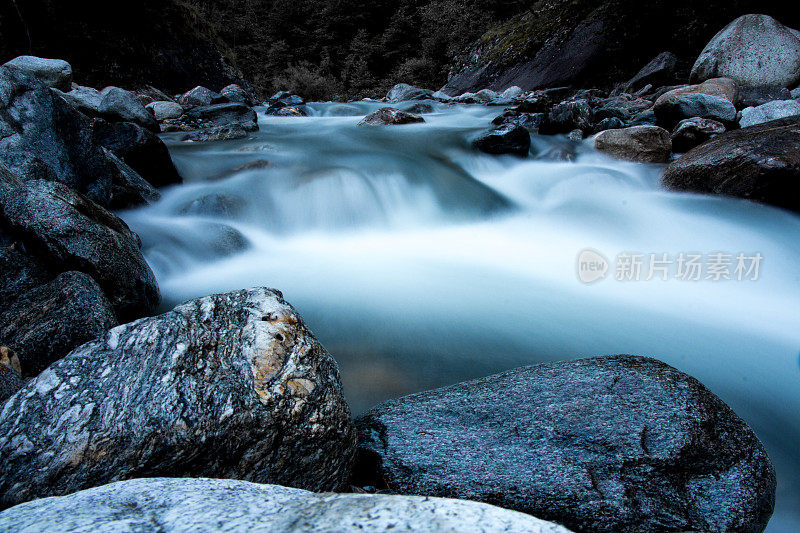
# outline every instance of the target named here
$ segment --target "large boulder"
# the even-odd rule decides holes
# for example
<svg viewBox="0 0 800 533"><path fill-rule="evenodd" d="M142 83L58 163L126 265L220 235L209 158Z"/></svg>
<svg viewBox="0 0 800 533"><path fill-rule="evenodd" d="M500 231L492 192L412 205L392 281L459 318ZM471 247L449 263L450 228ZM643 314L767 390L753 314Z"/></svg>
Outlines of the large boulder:
<svg viewBox="0 0 800 533"><path fill-rule="evenodd" d="M231 84L220 90L220 95L230 102L239 103L252 107L255 103L255 99L253 95L237 84Z"/></svg>
<svg viewBox="0 0 800 533"><path fill-rule="evenodd" d="M375 126L400 125L425 122L424 118L418 115L406 112L390 107L385 107L369 114L356 125L361 126Z"/></svg>
<svg viewBox="0 0 800 533"><path fill-rule="evenodd" d="M739 93L738 86L734 80L727 78L716 78L700 84L677 88L664 93L656 99L653 110L660 123L670 128L680 120L697 117L733 122L736 118L736 110L735 106L739 99Z"/></svg>
<svg viewBox="0 0 800 533"><path fill-rule="evenodd" d="M793 87L800 79L800 34L786 27L770 16L757 14L749 14L737 18L717 34L702 51L692 69L691 78L695 83L717 77L729 77L746 86L779 85L785 87Z"/></svg>
<svg viewBox="0 0 800 533"><path fill-rule="evenodd" d="M100 114L100 104L103 98L101 92L91 87L78 86L67 92L60 92L60 96L68 102L79 111L90 116L96 116Z"/></svg>
<svg viewBox="0 0 800 533"><path fill-rule="evenodd" d="M384 402L356 420L360 445L357 481L405 494L471 499L525 512L581 532L649 531L762 531L773 512L776 474L757 436L734 412L696 380L654 359L629 356L611 356L525 367L494 376Z"/></svg>
<svg viewBox="0 0 800 533"><path fill-rule="evenodd" d="M247 131L254 131L258 130L257 119L257 115L254 110L245 105L237 103L223 103L211 105L195 107L186 111L180 120L186 121L194 127L201 128L212 128L222 126L227 126L233 124L239 124Z"/></svg>
<svg viewBox="0 0 800 533"><path fill-rule="evenodd" d="M149 531L157 524L162 531L207 531L283 533L328 532L354 532L383 533L387 531L416 531L441 532L570 533L565 528L519 513L476 502L414 496L355 494L317 494L298 489L236 480L155 478L122 481L60 497L53 497L22 504L0 513L0 529L11 531L56 530L66 533L88 530L102 532L119 531L122 523L128 531Z"/></svg>
<svg viewBox="0 0 800 533"><path fill-rule="evenodd" d="M195 299L165 314L116 327L94 341L81 346L40 374L7 402L0 414L0 506L6 507L37 498L58 495L133 477L220 477L279 484L318 491L342 489L347 484L355 445L355 435L341 387L336 362L313 337L293 308L274 290L256 288Z"/></svg>
<svg viewBox="0 0 800 533"><path fill-rule="evenodd" d="M600 132L594 139L594 146L598 150L619 159L637 162L666 163L672 148L670 133L666 130L657 126L649 126L645 125L619 129L612 129Z"/></svg>
<svg viewBox="0 0 800 533"><path fill-rule="evenodd" d="M790 209L800 212L800 115L725 133L697 147L670 164L665 171L662 182L666 187L673 190L715 194L749 199Z"/></svg>
<svg viewBox="0 0 800 533"><path fill-rule="evenodd" d="M769 102L755 107L749 107L742 110L741 117L739 123L742 128L748 127L783 118L800 115L800 102L795 100L781 100Z"/></svg>
<svg viewBox="0 0 800 533"><path fill-rule="evenodd" d="M98 111L104 118L113 121L133 122L154 131L158 131L158 124L152 113L148 112L138 99L135 93L116 87L107 87L100 92L101 98Z"/></svg>
<svg viewBox="0 0 800 533"><path fill-rule="evenodd" d="M154 275L141 254L139 239L121 219L60 183L40 180L31 180L15 186L0 182L0 229L14 241L22 243L26 250L35 256L49 268L63 271L74 270L84 272L96 280L110 301L120 321L131 320L153 312L161 299Z"/></svg>
<svg viewBox="0 0 800 533"><path fill-rule="evenodd" d="M390 89L387 94L386 99L389 103L396 103L406 101L431 99L433 96L433 91L416 87L403 83L399 83Z"/></svg>
<svg viewBox="0 0 800 533"><path fill-rule="evenodd" d="M183 114L184 110L180 104L170 101L158 101L148 104L145 108L152 112L157 121L162 121L168 119L173 119L178 118Z"/></svg>
<svg viewBox="0 0 800 533"><path fill-rule="evenodd" d="M16 299L11 306L0 315L0 344L11 348L19 357L23 377L35 377L52 363L68 354L73 349L96 338L118 324L114 311L98 285L92 278L82 272L64 272L50 282L33 289Z"/></svg>
<svg viewBox="0 0 800 533"><path fill-rule="evenodd" d="M184 94L178 98L178 103L184 107L189 107L208 106L215 104L226 103L227 99L220 94L205 87L201 86L197 86Z"/></svg>
<svg viewBox="0 0 800 533"><path fill-rule="evenodd" d="M37 79L46 86L64 91L70 91L72 82L72 68L70 64L65 61L58 59L48 59L32 56L20 56L4 64L4 66L18 70Z"/></svg>
<svg viewBox="0 0 800 533"><path fill-rule="evenodd" d="M624 85L625 90L630 91L637 91L643 88L647 85L652 85L658 87L669 85L675 83L678 58L671 52L662 52L646 65Z"/></svg>
<svg viewBox="0 0 800 533"><path fill-rule="evenodd" d="M584 131L588 131L592 128L593 118L593 111L587 100L582 99L561 102L549 109L539 129L540 133L545 134L565 134L577 129Z"/></svg>
<svg viewBox="0 0 800 533"><path fill-rule="evenodd" d="M473 142L473 146L482 152L494 155L509 154L516 155L522 157L527 157L530 149L531 143L529 131L523 126L512 123L506 123L481 133Z"/></svg>
<svg viewBox="0 0 800 533"><path fill-rule="evenodd" d="M180 183L182 180L172 160L168 149L163 141L154 133L132 122L109 123L99 120L95 125L94 130L95 137L98 143L113 152L150 184L156 187Z"/></svg>

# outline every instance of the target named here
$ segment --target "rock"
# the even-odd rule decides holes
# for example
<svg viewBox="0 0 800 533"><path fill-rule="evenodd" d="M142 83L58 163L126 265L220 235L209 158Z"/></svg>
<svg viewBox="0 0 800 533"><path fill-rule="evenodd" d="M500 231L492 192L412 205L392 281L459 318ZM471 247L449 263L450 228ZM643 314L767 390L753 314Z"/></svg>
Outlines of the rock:
<svg viewBox="0 0 800 533"><path fill-rule="evenodd" d="M30 180L16 187L0 184L0 229L20 242L47 266L60 271L74 270L86 273L97 281L111 303L120 321L131 320L153 312L158 304L160 297L155 277L141 254L138 238L121 219L60 183L41 180Z"/></svg>
<svg viewBox="0 0 800 533"><path fill-rule="evenodd" d="M0 222L0 314L4 312L18 297L34 288L51 280L54 276L42 262L26 254L21 244L13 241L10 236L6 236L2 225Z"/></svg>
<svg viewBox="0 0 800 533"><path fill-rule="evenodd" d="M154 203L161 198L160 193L148 182L143 178L132 168L110 150L105 149L107 158L112 161L119 171L119 176L116 177L112 186L112 199L109 206L110 209L123 209L141 205L149 205Z"/></svg>
<svg viewBox="0 0 800 533"><path fill-rule="evenodd" d="M663 52L652 60L624 85L627 92L640 90L647 85L660 86L668 85L675 82L676 76L676 70L678 58L672 52Z"/></svg>
<svg viewBox="0 0 800 533"><path fill-rule="evenodd" d="M94 134L97 142L114 153L150 184L155 187L161 187L167 185L181 183L182 180L173 163L167 147L158 136L136 124L128 122L120 123L111 123L99 121L95 123Z"/></svg>
<svg viewBox="0 0 800 533"><path fill-rule="evenodd" d="M521 113L512 110L508 110L493 120L491 124L498 126L509 124L523 127L528 131L538 133L539 128L545 118L544 113Z"/></svg>
<svg viewBox="0 0 800 533"><path fill-rule="evenodd" d="M397 103L405 101L418 100L432 99L433 95L433 91L412 86L401 82L390 89L386 97L387 102L392 103Z"/></svg>
<svg viewBox="0 0 800 533"><path fill-rule="evenodd" d="M671 135L673 152L684 153L714 137L723 133L726 131L726 127L718 121L696 117L697 118L685 119L678 123Z"/></svg>
<svg viewBox="0 0 800 533"><path fill-rule="evenodd" d="M800 36L768 15L751 14L739 17L718 33L703 50L694 65L691 74L691 79L696 82L717 77L727 77L735 80L742 85L749 86L777 85L787 87L795 85L800 79Z"/></svg>
<svg viewBox="0 0 800 533"><path fill-rule="evenodd" d="M149 129L153 131L158 131L158 125L153 115L146 110L134 93L115 87L107 87L100 92L101 99L98 111L100 115L109 120L113 121L132 122Z"/></svg>
<svg viewBox="0 0 800 533"><path fill-rule="evenodd" d="M751 107L755 107L777 100L790 100L792 97L790 92L787 88L778 86L765 86L751 87L743 86L740 90L739 106L742 108Z"/></svg>
<svg viewBox="0 0 800 533"><path fill-rule="evenodd" d="M530 149L531 143L530 135L527 129L521 126L514 124L505 124L498 127L488 130L477 137L472 143L475 148L485 153L494 155L507 154L516 155L522 157L527 157Z"/></svg>
<svg viewBox="0 0 800 533"><path fill-rule="evenodd" d="M185 108L189 108L203 106L210 106L214 104L226 103L226 98L222 96L222 95L202 86L198 86L187 92L178 98L178 103Z"/></svg>
<svg viewBox="0 0 800 533"><path fill-rule="evenodd" d="M163 531L219 531L236 532L257 531L265 533L346 532L382 533L388 531L413 531L422 528L430 532L452 532L459 531L525 533L570 533L565 528L519 513L476 502L414 496L359 494L317 494L298 489L235 480L155 478L122 481L78 492L74 494L25 503L0 513L0 528L11 531L46 529L68 532L119 530L121 523L130 531L150 531L155 523Z"/></svg>
<svg viewBox="0 0 800 533"><path fill-rule="evenodd" d="M191 132L182 139L183 141L198 142L207 142L220 141L237 140L247 138L249 134L242 124L234 123L233 124L206 128Z"/></svg>
<svg viewBox="0 0 800 533"><path fill-rule="evenodd" d="M791 94L792 99L798 100L799 98L800 100L800 87L797 88L792 90L790 94Z"/></svg>
<svg viewBox="0 0 800 533"><path fill-rule="evenodd" d="M20 375L4 363L0 363L0 403L4 403L9 398L22 388L25 384L25 382Z"/></svg>
<svg viewBox="0 0 800 533"><path fill-rule="evenodd" d="M278 108L271 107L266 110L265 114L274 116L287 117L303 117L308 116L306 112L300 107L292 106L287 106Z"/></svg>
<svg viewBox="0 0 800 533"><path fill-rule="evenodd" d="M52 363L68 354L71 350L98 337L117 324L115 314L100 288L92 278L82 272L64 272L51 282L35 288L20 297L0 315L0 344L11 348L19 356L22 374L27 377L35 377Z"/></svg>
<svg viewBox="0 0 800 533"><path fill-rule="evenodd" d="M608 130L617 129L626 127L625 123L622 119L615 117L608 117L610 118L605 118L598 122L595 128L595 132L600 132Z"/></svg>
<svg viewBox="0 0 800 533"><path fill-rule="evenodd" d="M800 117L789 117L722 134L690 151L667 167L662 182L668 189L722 195L743 198L770 204L800 212Z"/></svg>
<svg viewBox="0 0 800 533"><path fill-rule="evenodd" d="M635 114L632 118L625 122L625 125L629 127L633 126L652 125L656 125L658 121L654 111L652 109Z"/></svg>
<svg viewBox="0 0 800 533"><path fill-rule="evenodd" d="M547 95L537 94L536 96L528 97L517 104L517 106L510 109L523 113L541 113L545 114L549 111L553 104L551 100Z"/></svg>
<svg viewBox="0 0 800 533"><path fill-rule="evenodd" d="M733 80L722 78L705 81L701 84L674 89L667 92L656 99L653 110L660 123L670 127L681 120L688 118L699 117L731 122L735 121L736 113L735 105L739 97L738 87Z"/></svg>
<svg viewBox="0 0 800 533"><path fill-rule="evenodd" d="M402 110L406 112L419 115L432 113L435 111L432 105L422 102L416 102L406 107Z"/></svg>
<svg viewBox="0 0 800 533"><path fill-rule="evenodd" d="M72 67L65 61L57 59L48 59L31 56L19 56L4 64L7 68L12 68L35 78L41 83L49 87L64 91L70 91L72 82Z"/></svg>
<svg viewBox="0 0 800 533"><path fill-rule="evenodd" d="M77 110L89 116L96 116L100 114L100 105L102 98L100 91L90 87L78 86L68 92L59 92L60 95Z"/></svg>
<svg viewBox="0 0 800 533"><path fill-rule="evenodd" d="M230 102L239 103L252 107L255 103L254 98L238 84L231 84L220 90L220 95Z"/></svg>
<svg viewBox="0 0 800 533"><path fill-rule="evenodd" d="M743 128L763 123L782 118L798 115L800 115L800 103L796 100L784 100L780 101L772 101L756 107L749 107L742 110L741 117L739 124Z"/></svg>
<svg viewBox="0 0 800 533"><path fill-rule="evenodd" d="M202 196L192 201L180 210L180 214L203 216L208 216L226 219L230 220L236 218L247 206L247 202L240 197L216 193Z"/></svg>
<svg viewBox="0 0 800 533"><path fill-rule="evenodd" d="M161 90L149 85L136 89L136 94L141 104L147 108L150 104L157 102L170 102L175 103L174 99Z"/></svg>
<svg viewBox="0 0 800 533"><path fill-rule="evenodd" d="M93 121L77 110L53 90L17 70L0 67L0 159L23 180L34 179L45 179L62 183L103 206L111 206L113 182L123 179L115 163L108 158L103 147L94 140Z"/></svg>
<svg viewBox="0 0 800 533"><path fill-rule="evenodd" d="M590 130L592 126L593 115L591 107L586 100L575 100L573 101L566 101L552 107L549 111L540 127L540 133L548 135L553 134L565 134L575 129Z"/></svg>
<svg viewBox="0 0 800 533"><path fill-rule="evenodd" d="M511 86L506 89L500 94L500 98L505 99L516 99L522 95L523 91L519 86Z"/></svg>
<svg viewBox="0 0 800 533"><path fill-rule="evenodd" d="M629 356L612 356L538 365L381 403L356 421L360 445L356 482L381 485L396 493L465 498L488 502L562 524L577 531L596 532L641 531L761 531L774 510L775 473L764 448L750 428L726 405L695 379L653 359Z"/></svg>
<svg viewBox="0 0 800 533"><path fill-rule="evenodd" d="M275 290L255 288L191 300L162 315L144 319L112 329L97 340L81 346L40 374L6 403L0 416L0 503L4 508L36 498L64 494L134 476L217 477L272 483L318 491L342 489L348 482L356 438L342 392L336 362L313 337L295 311Z"/></svg>
<svg viewBox="0 0 800 533"><path fill-rule="evenodd" d="M287 91L279 91L272 96L268 101L269 107L273 107L277 108L291 106L299 106L305 104L305 100L300 96Z"/></svg>
<svg viewBox="0 0 800 533"><path fill-rule="evenodd" d="M400 125L425 122L423 117L410 113L404 112L394 108L389 107L385 107L369 114L356 125L361 126L371 126Z"/></svg>
<svg viewBox="0 0 800 533"><path fill-rule="evenodd" d="M152 112L157 121L162 121L168 119L180 118L184 111L181 105L175 102L167 101L158 101L147 105L145 108Z"/></svg>
<svg viewBox="0 0 800 533"><path fill-rule="evenodd" d="M638 162L663 163L667 161L672 148L669 131L656 126L635 126L630 128L616 129L603 131L594 137L594 147L598 150L619 159Z"/></svg>
<svg viewBox="0 0 800 533"><path fill-rule="evenodd" d="M186 111L182 119L195 127L202 128L210 128L238 124L247 131L258 131L256 111L242 104L236 103L225 103L212 105L195 107Z"/></svg>

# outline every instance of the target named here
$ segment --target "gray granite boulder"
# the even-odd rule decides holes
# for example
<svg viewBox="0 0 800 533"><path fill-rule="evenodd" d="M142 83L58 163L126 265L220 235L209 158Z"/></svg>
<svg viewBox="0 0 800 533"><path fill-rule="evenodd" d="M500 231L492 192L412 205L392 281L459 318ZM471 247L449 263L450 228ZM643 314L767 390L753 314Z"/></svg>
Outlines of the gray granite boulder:
<svg viewBox="0 0 800 533"><path fill-rule="evenodd" d="M409 113L390 107L385 107L369 114L356 125L361 126L377 126L400 125L425 122L423 117L415 114Z"/></svg>
<svg viewBox="0 0 800 533"><path fill-rule="evenodd" d="M116 87L107 87L100 92L101 98L98 111L102 116L112 121L132 122L149 129L153 131L158 131L158 124L153 114L146 110L138 98L135 93Z"/></svg>
<svg viewBox="0 0 800 533"><path fill-rule="evenodd" d="M494 376L384 402L357 419L360 450L355 482L400 493L476 500L527 513L584 532L721 531L762 531L773 512L776 484L775 473L765 450L751 429L728 407L698 381L657 360L631 356L611 356L525 367Z"/></svg>
<svg viewBox="0 0 800 533"><path fill-rule="evenodd" d="M75 350L40 374L7 402L0 413L0 506L7 507L44 496L55 496L134 477L219 477L280 484L313 490L335 490L346 486L355 447L355 437L349 410L342 393L336 362L313 337L295 311L275 290L255 288L191 300L162 315L119 326Z"/></svg>
<svg viewBox="0 0 800 533"><path fill-rule="evenodd" d="M657 126L649 126L645 125L618 129L611 129L598 133L594 139L594 147L600 151L618 159L637 162L663 163L667 161L672 148L669 131Z"/></svg>
<svg viewBox="0 0 800 533"><path fill-rule="evenodd" d="M68 92L71 88L72 78L72 67L65 61L57 59L49 59L32 56L20 56L7 62L4 66L17 70L34 77L40 82L46 86Z"/></svg>
<svg viewBox="0 0 800 533"><path fill-rule="evenodd" d="M770 102L754 107L749 107L742 110L739 123L742 128L748 127L783 118L800 115L800 101L794 100L780 100Z"/></svg>

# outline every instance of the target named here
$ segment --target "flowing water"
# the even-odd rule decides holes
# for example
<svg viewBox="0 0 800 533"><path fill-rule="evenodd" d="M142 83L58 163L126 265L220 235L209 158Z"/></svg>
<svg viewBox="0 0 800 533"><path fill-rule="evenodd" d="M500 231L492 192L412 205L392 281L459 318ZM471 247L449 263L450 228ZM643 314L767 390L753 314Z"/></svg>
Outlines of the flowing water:
<svg viewBox="0 0 800 533"><path fill-rule="evenodd" d="M654 356L698 378L746 419L765 444L779 474L778 503L769 531L800 531L800 366L800 270L797 262L800 216L744 201L666 192L658 187L660 167L613 161L564 138L534 138L531 159L487 156L473 151L468 143L502 108L436 105L424 124L382 128L355 128L359 118L381 105L362 101L354 104L311 104L309 118L260 117L260 131L246 140L201 144L183 143L173 136L165 136L185 183L167 190L157 204L121 215L142 238L145 254L159 281L167 308L193 297L259 284L280 288L340 364L345 390L355 415L384 399L539 362L618 353ZM717 253L762 255L757 280L680 280L674 263L665 282L660 271L647 282L650 253L676 260L680 253ZM586 248L601 253L611 264L605 279L586 285L577 276L577 257ZM645 254L640 281L617 281L615 268L626 254Z"/></svg>

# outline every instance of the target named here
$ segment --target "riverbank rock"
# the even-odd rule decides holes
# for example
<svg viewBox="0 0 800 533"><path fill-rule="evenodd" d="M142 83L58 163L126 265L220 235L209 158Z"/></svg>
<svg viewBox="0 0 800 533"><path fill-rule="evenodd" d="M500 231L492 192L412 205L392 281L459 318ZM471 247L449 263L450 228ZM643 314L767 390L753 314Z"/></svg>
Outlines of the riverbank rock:
<svg viewBox="0 0 800 533"><path fill-rule="evenodd" d="M531 141L529 131L525 128L519 125L511 123L507 123L488 130L477 137L472 143L475 148L485 153L495 155L509 154L521 157L527 157L530 151Z"/></svg>
<svg viewBox="0 0 800 533"><path fill-rule="evenodd" d="M46 86L65 91L70 91L72 82L72 68L70 64L65 61L58 59L49 59L32 56L20 56L5 63L4 66L18 70L41 81Z"/></svg>
<svg viewBox="0 0 800 533"><path fill-rule="evenodd" d="M184 110L182 106L176 102L166 101L157 101L147 105L146 107L154 116L158 122L168 119L173 119L178 118L183 114Z"/></svg>
<svg viewBox="0 0 800 533"><path fill-rule="evenodd" d="M243 104L251 107L256 104L254 97L247 91L238 84L230 84L221 89L220 95L230 102Z"/></svg>
<svg viewBox="0 0 800 533"><path fill-rule="evenodd" d="M74 271L60 274L53 281L37 287L20 296L0 316L0 345L10 347L19 358L22 374L26 377L35 377L52 363L68 354L71 350L96 338L118 324L114 311L98 285L91 277L83 273Z"/></svg>
<svg viewBox="0 0 800 533"><path fill-rule="evenodd" d="M716 77L729 77L746 86L779 85L785 87L793 87L800 79L800 35L796 31L786 27L768 15L750 14L736 19L717 34L702 51L692 69L691 76L692 81L697 82Z"/></svg>
<svg viewBox="0 0 800 533"><path fill-rule="evenodd" d="M117 87L107 87L100 92L100 101L98 109L99 114L110 121L119 122L132 122L153 131L159 131L159 126L153 115L145 109L135 94Z"/></svg>
<svg viewBox="0 0 800 533"><path fill-rule="evenodd" d="M222 95L203 86L198 86L178 97L177 102L185 108L190 108L204 106L210 106L214 104L226 103L226 99Z"/></svg>
<svg viewBox="0 0 800 533"><path fill-rule="evenodd" d="M660 123L670 128L681 120L694 117L707 118L727 122L734 122L736 118L736 104L739 98L739 90L735 81L725 78L720 78L705 81L701 84L677 88L669 91L657 98L654 104L653 110Z"/></svg>
<svg viewBox="0 0 800 533"><path fill-rule="evenodd" d="M740 108L754 107L778 100L788 100L792 99L791 93L786 87L776 86L760 86L752 87L744 86L740 88L739 103Z"/></svg>
<svg viewBox="0 0 800 533"><path fill-rule="evenodd" d="M592 128L593 120L593 111L587 100L583 99L576 99L578 100L565 101L551 107L546 114L539 128L540 133L547 135L556 134L565 134L577 129L584 131L588 131Z"/></svg>
<svg viewBox="0 0 800 533"><path fill-rule="evenodd" d="M348 408L342 394L336 362L309 332L295 310L276 292L262 287L195 299L159 316L144 319L112 329L95 341L81 346L43 372L7 403L0 415L0 504L5 507L40 497L64 494L114 481L140 476L215 477L267 482L313 490L335 490L346 485L356 442Z"/></svg>
<svg viewBox="0 0 800 533"><path fill-rule="evenodd" d="M433 99L433 91L416 87L403 83L399 83L390 89L386 97L386 101L390 103L397 103L405 101Z"/></svg>
<svg viewBox="0 0 800 533"><path fill-rule="evenodd" d="M674 84L676 80L676 71L678 59L672 52L662 52L646 65L624 85L626 92L633 92L641 89L648 85L652 85L658 87Z"/></svg>
<svg viewBox="0 0 800 533"><path fill-rule="evenodd" d="M223 103L196 107L186 110L180 120L184 121L197 128L204 129L238 124L247 131L257 131L258 129L256 112L251 108L245 105L237 103Z"/></svg>
<svg viewBox="0 0 800 533"><path fill-rule="evenodd" d="M684 153L714 137L727 131L725 125L720 122L714 120L702 118L692 118L683 120L677 124L671 135L672 143L672 150L677 153Z"/></svg>
<svg viewBox="0 0 800 533"><path fill-rule="evenodd" d="M665 171L662 182L668 188L673 190L715 194L749 199L782 207L800 212L800 115L773 121L725 133L697 147L670 164Z"/></svg>
<svg viewBox="0 0 800 533"><path fill-rule="evenodd" d="M742 110L739 123L742 128L748 127L783 118L800 115L800 102L795 100L782 100L778 101L773 101L754 107L749 107Z"/></svg>
<svg viewBox="0 0 800 533"><path fill-rule="evenodd" d="M425 122L423 117L415 114L409 113L390 107L385 107L369 114L360 121L356 126L375 126L400 125Z"/></svg>
<svg viewBox="0 0 800 533"><path fill-rule="evenodd" d="M156 478L122 481L60 497L49 498L26 503L0 513L0 528L19 531L29 528L57 529L66 532L90 529L94 531L117 531L121 522L130 530L149 530L156 524L165 531L196 531L219 530L234 532L258 531L273 533L340 532L374 532L422 530L441 533L457 531L524 533L570 533L565 528L519 513L480 503L437 498L360 494L317 494L298 489L233 480Z"/></svg>
<svg viewBox="0 0 800 533"><path fill-rule="evenodd" d="M60 183L40 180L31 180L16 186L0 182L0 227L5 235L19 243L47 267L59 271L74 270L84 272L96 280L108 298L121 322L131 320L153 312L159 303L160 297L155 277L141 254L139 239L121 219Z"/></svg>
<svg viewBox="0 0 800 533"><path fill-rule="evenodd" d="M594 139L594 145L596 149L618 159L637 162L662 163L666 162L672 149L670 134L667 130L656 126L636 126L627 128L606 130L596 135Z"/></svg>
<svg viewBox="0 0 800 533"><path fill-rule="evenodd" d="M525 367L494 376L384 402L356 420L361 452L355 475L358 483L385 487L398 493L473 499L524 512L585 532L652 531L762 531L773 511L776 475L763 447L749 427L719 399L696 380L654 359L630 356L611 356Z"/></svg>
<svg viewBox="0 0 800 533"><path fill-rule="evenodd" d="M22 378L18 371L14 369L4 361L0 361L0 403L4 402L24 386L25 382ZM8 351L8 348L4 347L0 347L0 350Z"/></svg>

